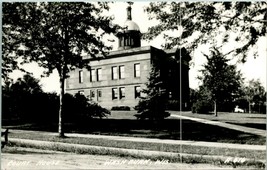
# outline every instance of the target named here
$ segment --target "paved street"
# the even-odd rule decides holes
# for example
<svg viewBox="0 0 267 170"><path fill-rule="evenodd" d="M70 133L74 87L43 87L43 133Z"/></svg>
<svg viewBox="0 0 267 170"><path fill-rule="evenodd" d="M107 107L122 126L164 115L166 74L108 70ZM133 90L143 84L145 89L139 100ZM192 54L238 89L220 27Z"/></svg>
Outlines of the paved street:
<svg viewBox="0 0 267 170"><path fill-rule="evenodd" d="M174 163L170 163L165 160L152 161L148 159L139 159L125 158L113 156L91 155L81 155L70 153L51 152L34 149L24 148L16 148L16 153L2 153L1 158L1 170L34 169L179 169L214 169L233 169L232 167L226 166L217 166L206 164L192 164Z"/></svg>

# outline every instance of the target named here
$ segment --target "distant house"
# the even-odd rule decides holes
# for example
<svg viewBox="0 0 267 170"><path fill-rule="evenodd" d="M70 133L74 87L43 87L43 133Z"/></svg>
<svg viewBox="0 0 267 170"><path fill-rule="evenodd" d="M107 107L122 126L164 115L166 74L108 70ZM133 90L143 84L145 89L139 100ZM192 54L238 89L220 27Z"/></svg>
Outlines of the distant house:
<svg viewBox="0 0 267 170"><path fill-rule="evenodd" d="M66 92L71 94L80 93L90 97L93 100L97 102L102 106L107 108L111 108L114 106L126 106L133 107L137 105L140 95L140 90L145 87L145 84L148 80L149 73L153 64L160 70L160 74L167 93L169 94L167 99L179 101L182 99L182 105L184 109L188 106L189 98L189 78L188 74L190 57L184 48L180 49L163 50L150 46L141 47L141 35L139 27L136 23L131 20L131 9L130 5L127 9L127 19L124 26L125 30L117 33L117 36L119 40L119 47L117 51L113 51L108 54L108 56L100 60L94 59L90 59L91 70L84 69L71 71L66 83ZM180 58L182 59L180 64Z"/></svg>

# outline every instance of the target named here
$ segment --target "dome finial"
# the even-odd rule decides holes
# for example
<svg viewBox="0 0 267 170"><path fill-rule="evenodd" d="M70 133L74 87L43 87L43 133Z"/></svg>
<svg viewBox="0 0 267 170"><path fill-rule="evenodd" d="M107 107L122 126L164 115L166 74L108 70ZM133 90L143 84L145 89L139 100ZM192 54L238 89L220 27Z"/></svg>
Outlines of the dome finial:
<svg viewBox="0 0 267 170"><path fill-rule="evenodd" d="M134 3L132 2L126 2L130 5L127 7L127 20L132 20L131 11L131 5Z"/></svg>
<svg viewBox="0 0 267 170"><path fill-rule="evenodd" d="M133 5L133 2L129 2L131 1L127 2L130 6Z"/></svg>

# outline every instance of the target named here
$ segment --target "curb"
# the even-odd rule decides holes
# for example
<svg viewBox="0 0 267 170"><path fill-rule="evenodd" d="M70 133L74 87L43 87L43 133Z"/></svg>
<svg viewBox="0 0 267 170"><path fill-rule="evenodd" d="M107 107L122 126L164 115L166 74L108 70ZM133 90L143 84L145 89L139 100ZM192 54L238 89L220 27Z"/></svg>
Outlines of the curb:
<svg viewBox="0 0 267 170"><path fill-rule="evenodd" d="M110 147L94 146L90 145L74 144L59 142L52 142L26 139L10 138L9 141L11 145L22 147L35 148L39 149L59 151L76 153L83 154L107 155L127 156L131 156L136 158L155 159L157 160L162 159L168 159L183 163L209 163L223 165L221 164L228 165L254 165L259 164L265 166L266 160L257 160L245 158L213 155L214 156L208 155L189 154L183 153L176 153L170 152L154 151L142 150L130 149Z"/></svg>

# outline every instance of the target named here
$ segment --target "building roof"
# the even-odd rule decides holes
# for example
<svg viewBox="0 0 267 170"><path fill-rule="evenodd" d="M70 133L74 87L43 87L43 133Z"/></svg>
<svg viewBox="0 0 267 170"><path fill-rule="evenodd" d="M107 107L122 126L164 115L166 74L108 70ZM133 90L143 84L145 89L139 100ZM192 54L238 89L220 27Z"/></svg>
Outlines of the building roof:
<svg viewBox="0 0 267 170"><path fill-rule="evenodd" d="M125 31L140 31L140 28L139 27L134 21L130 20L126 20L123 27L124 29L125 27Z"/></svg>
<svg viewBox="0 0 267 170"><path fill-rule="evenodd" d="M108 55L104 57L102 54L98 54L95 59L89 56L90 55L83 56L83 59L87 60L87 59L91 60L95 60L106 59L117 57L123 57L135 54L149 53L152 50L150 49L155 49L155 47L149 46L142 46L144 47L139 47L127 49L112 51L111 51L107 54Z"/></svg>

